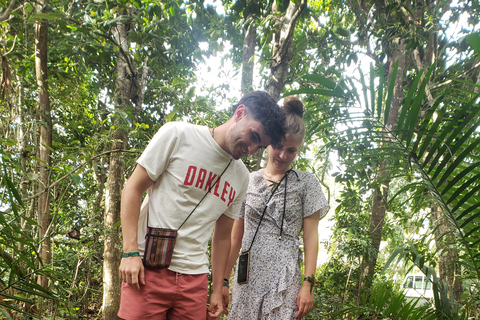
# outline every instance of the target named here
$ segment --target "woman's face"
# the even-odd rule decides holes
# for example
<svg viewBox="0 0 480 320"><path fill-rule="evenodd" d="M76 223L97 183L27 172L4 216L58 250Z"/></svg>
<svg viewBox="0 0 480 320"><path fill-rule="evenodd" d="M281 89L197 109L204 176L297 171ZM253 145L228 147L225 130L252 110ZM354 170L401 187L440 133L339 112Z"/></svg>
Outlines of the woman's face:
<svg viewBox="0 0 480 320"><path fill-rule="evenodd" d="M302 139L298 135L294 135L286 134L286 140L282 143L281 143L274 147L270 145L268 148L268 162L276 171L285 172L290 169L291 164L295 158L300 148L302 143Z"/></svg>

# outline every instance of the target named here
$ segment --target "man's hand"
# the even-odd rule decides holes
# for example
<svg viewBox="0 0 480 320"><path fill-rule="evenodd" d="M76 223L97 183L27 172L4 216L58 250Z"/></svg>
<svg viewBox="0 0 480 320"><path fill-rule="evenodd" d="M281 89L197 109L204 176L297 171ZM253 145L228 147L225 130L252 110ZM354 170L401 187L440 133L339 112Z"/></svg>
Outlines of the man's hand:
<svg viewBox="0 0 480 320"><path fill-rule="evenodd" d="M227 310L229 303L229 288L225 286L224 285L222 290L223 306L223 313L226 315L228 315L228 308Z"/></svg>
<svg viewBox="0 0 480 320"><path fill-rule="evenodd" d="M305 281L297 296L297 305L298 311L296 315L297 320L298 319L302 318L307 314L313 309L314 296L313 292L310 292L310 283L307 281Z"/></svg>
<svg viewBox="0 0 480 320"><path fill-rule="evenodd" d="M218 320L223 311L222 300L222 294L220 293L215 293L214 291L210 297L210 303L207 309L207 320Z"/></svg>
<svg viewBox="0 0 480 320"><path fill-rule="evenodd" d="M145 270L142 261L141 257L137 256L133 257L128 257L122 258L119 269L121 279L128 284L133 286L138 289L140 289L140 283L145 286Z"/></svg>

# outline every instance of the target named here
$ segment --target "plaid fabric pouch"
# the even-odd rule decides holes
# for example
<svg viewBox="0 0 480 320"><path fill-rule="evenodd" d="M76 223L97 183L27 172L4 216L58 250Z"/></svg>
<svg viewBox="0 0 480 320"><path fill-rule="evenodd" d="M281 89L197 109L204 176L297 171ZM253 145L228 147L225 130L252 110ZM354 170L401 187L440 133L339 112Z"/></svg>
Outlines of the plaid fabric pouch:
<svg viewBox="0 0 480 320"><path fill-rule="evenodd" d="M168 268L170 264L176 240L177 230L173 229L156 228L148 227L147 229L145 249L143 260L144 266L150 268L159 269Z"/></svg>

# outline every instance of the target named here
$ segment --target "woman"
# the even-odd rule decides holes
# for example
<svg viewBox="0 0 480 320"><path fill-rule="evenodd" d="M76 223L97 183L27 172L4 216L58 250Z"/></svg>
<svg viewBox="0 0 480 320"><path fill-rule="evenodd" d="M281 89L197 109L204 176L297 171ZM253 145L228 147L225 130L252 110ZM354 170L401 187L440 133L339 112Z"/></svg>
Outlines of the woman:
<svg viewBox="0 0 480 320"><path fill-rule="evenodd" d="M228 316L229 320L271 319L272 320L300 319L313 309L313 289L318 249L318 221L325 216L328 210L328 204L317 180L313 174L291 169L291 164L301 147L305 134L305 126L303 121L304 105L295 96L285 99L283 108L287 118L287 129L286 140L279 145L267 147L268 159L265 169L251 173L246 199L243 205L239 220L235 221L232 234L232 247L224 279L228 280L241 246L242 252L249 251L248 282L244 284L237 284L238 270L237 265L232 292L232 305ZM303 284L300 265L303 257L299 248L301 243L300 236L302 229L305 256ZM224 296L229 282L225 282Z"/></svg>

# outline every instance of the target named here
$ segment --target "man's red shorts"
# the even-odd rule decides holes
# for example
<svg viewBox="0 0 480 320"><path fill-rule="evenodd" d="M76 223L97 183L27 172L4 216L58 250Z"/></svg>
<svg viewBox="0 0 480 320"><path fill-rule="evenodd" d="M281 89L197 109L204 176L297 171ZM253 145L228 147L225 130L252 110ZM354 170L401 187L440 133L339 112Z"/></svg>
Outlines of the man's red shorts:
<svg viewBox="0 0 480 320"><path fill-rule="evenodd" d="M146 285L141 285L139 290L124 282L122 284L120 307L118 314L120 318L128 320L137 320L154 319L163 320L166 316L170 320L205 320L207 311L207 287L208 283L207 274L190 275L186 274L181 274L165 269L145 269L145 273Z"/></svg>

